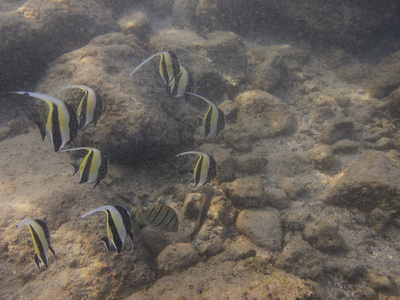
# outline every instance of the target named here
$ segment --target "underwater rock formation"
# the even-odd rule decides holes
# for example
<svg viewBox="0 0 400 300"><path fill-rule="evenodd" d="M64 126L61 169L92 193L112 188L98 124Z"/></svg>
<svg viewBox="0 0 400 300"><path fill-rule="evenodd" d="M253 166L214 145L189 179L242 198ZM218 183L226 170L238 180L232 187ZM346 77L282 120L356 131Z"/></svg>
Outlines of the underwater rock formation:
<svg viewBox="0 0 400 300"><path fill-rule="evenodd" d="M9 91L14 89L23 90L28 88L32 89L34 85L41 77L47 66L61 54L83 46L91 39L101 34L115 30L117 27L113 20L104 7L93 0L83 2L74 0L66 2L53 0L49 1L28 0L24 5L13 11L0 12L0 63L2 70L0 74L0 89Z"/></svg>

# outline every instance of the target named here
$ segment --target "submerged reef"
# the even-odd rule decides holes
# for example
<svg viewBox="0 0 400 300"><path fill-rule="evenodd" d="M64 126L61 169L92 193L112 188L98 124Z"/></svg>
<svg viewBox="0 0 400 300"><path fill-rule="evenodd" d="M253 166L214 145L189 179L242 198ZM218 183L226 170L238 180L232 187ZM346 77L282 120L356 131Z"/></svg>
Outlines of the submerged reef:
<svg viewBox="0 0 400 300"><path fill-rule="evenodd" d="M328 3L321 1L224 1L220 0L82 1L6 1L0 3L0 104L0 200L3 207L0 216L1 298L126 299L245 299L383 299L400 296L400 131L400 87L399 66L400 4L396 1L363 3L338 0ZM96 124L81 129L66 148L54 153L48 137L41 141L38 118L49 117L50 104L24 97L23 90L55 96L61 88L70 85L89 86L101 98L103 105ZM14 230L23 219L41 220L47 225L57 260L38 272L30 261L33 250L28 230ZM73 148L98 148L107 158L107 171L93 190L70 175L77 171L82 177L90 153L74 153ZM67 88L60 97L66 104L78 110L85 91ZM93 214L90 218L80 218L97 207L111 209L116 215ZM210 101L191 94L174 97L173 88L182 87ZM183 74L191 76L194 86L184 85ZM128 77L140 63L157 53L162 53L149 60ZM208 135L209 127L219 123L217 133ZM119 243L127 234L133 237L133 250L128 239ZM69 161L82 158L81 163L72 168ZM117 207L125 213L119 217L111 207ZM168 216L177 223L173 226L168 223Z"/></svg>

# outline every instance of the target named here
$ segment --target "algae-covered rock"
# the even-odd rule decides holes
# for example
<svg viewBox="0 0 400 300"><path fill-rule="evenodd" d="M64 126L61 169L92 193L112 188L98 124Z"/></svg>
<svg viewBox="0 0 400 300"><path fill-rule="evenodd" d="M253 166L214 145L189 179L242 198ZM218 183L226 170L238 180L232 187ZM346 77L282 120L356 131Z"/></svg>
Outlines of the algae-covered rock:
<svg viewBox="0 0 400 300"><path fill-rule="evenodd" d="M346 119L348 120L338 120L333 122L319 132L319 141L322 143L330 145L342 139L352 139L353 137L354 122L350 119Z"/></svg>
<svg viewBox="0 0 400 300"><path fill-rule="evenodd" d="M371 67L370 75L367 81L369 93L373 97L380 99L387 96L399 88L400 84L400 51L399 51L387 56L375 66Z"/></svg>
<svg viewBox="0 0 400 300"><path fill-rule="evenodd" d="M288 106L280 99L272 95L260 90L252 90L239 94L235 100L235 102L239 110L236 124L234 125L241 131L250 136L253 142L261 139L288 134L292 132L295 126L294 118Z"/></svg>
<svg viewBox="0 0 400 300"><path fill-rule="evenodd" d="M313 279L317 278L324 272L325 268L325 257L317 250L305 241L301 239L296 238L289 242L278 257L278 259L276 262L276 266L283 269L288 272L294 274L303 278L308 278Z"/></svg>
<svg viewBox="0 0 400 300"><path fill-rule="evenodd" d="M117 27L104 7L93 0L83 2L74 0L66 2L53 0L49 1L30 0L14 11L0 12L0 64L2 68L0 75L0 89L3 91L22 90L33 87L50 63L63 53L81 47L97 35L113 31Z"/></svg>
<svg viewBox="0 0 400 300"><path fill-rule="evenodd" d="M304 51L288 45L279 46L263 47L264 49L261 62L257 63L252 74L252 84L255 89L259 89L268 92L273 92L276 87L280 84L283 79L288 77L295 78L295 72L301 71L301 67L305 64L309 54ZM258 52L262 52L259 49Z"/></svg>
<svg viewBox="0 0 400 300"><path fill-rule="evenodd" d="M161 80L152 72L135 73L131 78L127 78L133 68L148 56L141 46L140 41L133 35L125 35L120 32L99 36L92 40L87 46L64 55L58 59L49 71L37 89L51 95L55 95L58 89L68 84L77 84L90 86L102 99L105 110L93 132L83 130L75 140L75 146L88 146L101 149L112 162L136 163L145 161L149 159L159 159L163 157L171 157L176 154L181 141L179 133L179 113L175 107L179 104L168 97L161 85ZM66 91L59 96L69 102L70 94ZM76 108L77 102L70 102Z"/></svg>
<svg viewBox="0 0 400 300"><path fill-rule="evenodd" d="M315 167L316 169L320 170L325 171L329 169L333 166L334 160L333 152L331 148L327 145L318 145L309 151L308 156L311 161Z"/></svg>
<svg viewBox="0 0 400 300"><path fill-rule="evenodd" d="M266 205L266 200L264 196L264 186L263 179L259 176L248 176L250 177L239 178L230 183L226 183L221 186L225 194L232 202L235 207L244 208L251 208L262 207Z"/></svg>
<svg viewBox="0 0 400 300"><path fill-rule="evenodd" d="M193 248L191 244L185 243L177 243L179 244L174 244L167 247L158 255L157 260L157 265L158 270L164 274L169 274L173 273L177 271L182 271L192 266L193 266L199 262L199 256L197 252Z"/></svg>
<svg viewBox="0 0 400 300"><path fill-rule="evenodd" d="M400 194L399 190L400 182L400 170L396 163L383 154L379 152L372 151L364 155L356 162L344 170L342 175L332 182L330 184L324 201L327 203L347 207L355 207L368 212L380 206L396 209L400 209Z"/></svg>
<svg viewBox="0 0 400 300"><path fill-rule="evenodd" d="M152 286L148 290L135 293L128 298L133 300L140 299L245 299L250 296L253 299L310 299L315 293L314 289L302 279L298 277L270 267L263 259L250 257L244 260L236 261L221 261L221 254L209 259L213 262L209 264L200 263L190 269L178 274L174 274L161 278Z"/></svg>
<svg viewBox="0 0 400 300"><path fill-rule="evenodd" d="M323 252L335 252L343 250L344 245L344 241L336 227L324 221L315 221L310 223L305 227L303 231L303 235L304 239L317 249Z"/></svg>
<svg viewBox="0 0 400 300"><path fill-rule="evenodd" d="M257 245L261 247L265 248L271 251L276 251L282 248L283 237L281 224L278 211L271 209L266 210L244 210L239 213L238 218L236 222L236 226L241 233L245 235L253 242Z"/></svg>

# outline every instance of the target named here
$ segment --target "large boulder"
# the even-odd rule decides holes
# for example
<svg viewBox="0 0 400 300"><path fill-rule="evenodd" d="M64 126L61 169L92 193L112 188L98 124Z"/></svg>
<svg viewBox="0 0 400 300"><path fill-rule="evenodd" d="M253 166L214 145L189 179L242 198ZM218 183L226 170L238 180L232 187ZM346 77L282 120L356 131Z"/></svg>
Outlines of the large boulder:
<svg viewBox="0 0 400 300"><path fill-rule="evenodd" d="M271 251L276 251L281 250L283 242L283 236L281 224L278 211L273 209L267 209L265 210L244 210L239 213L237 220L236 225L239 231L245 235L253 242L257 245Z"/></svg>
<svg viewBox="0 0 400 300"><path fill-rule="evenodd" d="M46 75L38 89L40 91L54 96L58 89L69 84L78 84L90 86L101 96L104 106L104 112L93 132L89 133L89 128L83 130L75 140L75 145L96 147L104 151L111 160L127 163L134 163L156 158L171 157L177 153L180 144L179 115L181 102L177 102L170 98L161 86L162 80L153 72L146 72L136 73L132 78L127 78L133 68L148 56L141 46L140 41L133 35L125 35L121 33L112 33L95 38L86 46L64 55L58 59ZM68 100L72 93L67 90L59 96L63 99ZM76 108L78 103L72 103Z"/></svg>
<svg viewBox="0 0 400 300"><path fill-rule="evenodd" d="M331 182L325 197L325 203L347 207L356 207L367 212L371 212L375 207L384 207L396 210L400 210L400 169L395 162L380 152L369 152L363 156L355 163L343 171L342 176Z"/></svg>
<svg viewBox="0 0 400 300"><path fill-rule="evenodd" d="M49 64L61 54L83 46L97 35L112 31L117 28L105 8L94 0L84 1L73 0L69 1L59 1L53 0L49 1L29 0L22 6L15 10L0 12L0 63L1 67L0 78L0 89L8 91L33 87Z"/></svg>
<svg viewBox="0 0 400 300"><path fill-rule="evenodd" d="M262 139L288 134L294 131L295 125L294 119L290 109L282 100L266 92L259 90L251 90L238 95L235 102L239 110L236 123L231 130L233 132L240 132L248 137L252 142ZM229 134L224 134L224 140L229 145L234 145L236 140L233 135L228 133Z"/></svg>

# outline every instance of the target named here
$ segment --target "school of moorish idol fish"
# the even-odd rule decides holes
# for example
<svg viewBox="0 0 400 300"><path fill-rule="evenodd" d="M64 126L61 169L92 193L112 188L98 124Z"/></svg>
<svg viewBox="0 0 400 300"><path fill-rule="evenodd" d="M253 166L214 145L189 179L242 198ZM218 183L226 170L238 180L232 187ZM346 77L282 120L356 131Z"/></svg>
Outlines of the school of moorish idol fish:
<svg viewBox="0 0 400 300"><path fill-rule="evenodd" d="M100 96L91 88L83 85L67 85L58 90L57 97L28 91L16 91L11 93L44 101L48 106L46 125L39 121L34 121L40 132L42 139L48 134L56 152L87 150L86 155L79 164L71 163L74 168L73 175L80 171L79 184L95 183L91 189L97 186L100 182L107 175L109 163L108 158L102 154L100 150L90 147L74 147L73 142L79 131L92 123L92 131L103 112L103 104ZM176 55L169 51L163 51L150 56L141 63L129 74L128 79L142 66L155 57L160 57L159 68L159 74L163 80L163 85L171 97L182 98L186 101L187 94L201 99L208 104L208 109L201 122L205 137L215 138L225 127L225 115L213 102L193 92L195 88L194 80L180 63ZM105 211L107 218L107 236L100 239L108 253L113 249L118 253L121 252L126 236L130 239L133 252L134 239L131 230L131 215L128 209L118 205L106 205L97 208L83 215L82 218L97 212ZM139 203L136 208L131 210L132 215L136 215L141 225L150 227L155 230L174 232L178 231L179 222L177 214L174 209L167 205L157 203L145 210ZM34 248L34 262L39 271L41 262L46 269L48 265L47 255L49 250L56 260L56 254L50 244L50 235L48 225L44 221L37 219L25 219L16 228L20 228L24 225L29 226ZM192 179L195 187L204 185L216 177L218 170L218 165L214 158L209 154L197 151L186 151L175 156L190 155L194 154L199 156L193 171ZM204 222L211 202L211 193L206 193L203 198L195 228L189 236L192 240L196 236ZM79 89L84 93L76 110L69 104L61 99L60 95L62 91L68 89ZM73 147L68 149L62 149L67 146Z"/></svg>

